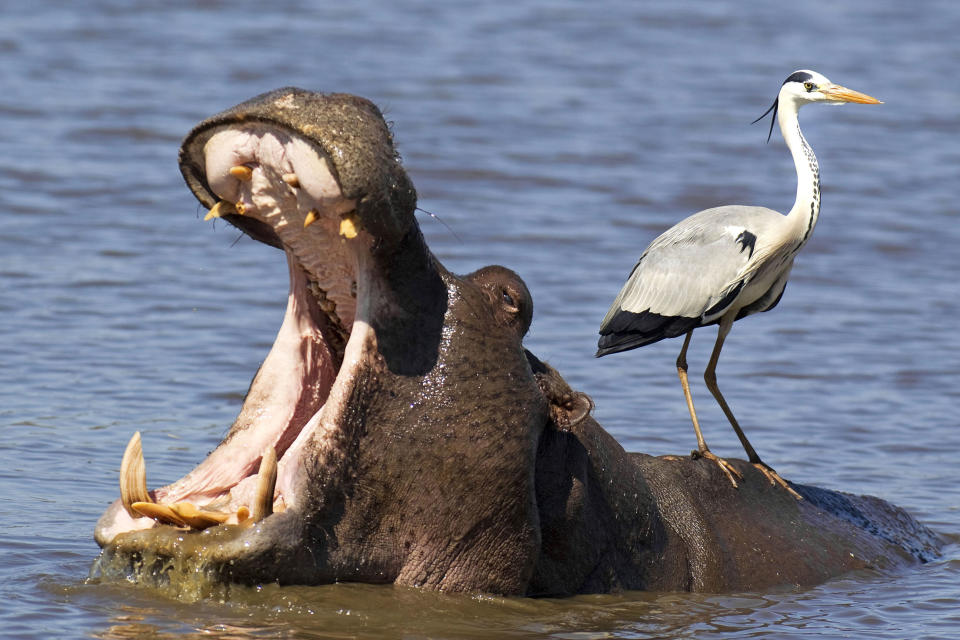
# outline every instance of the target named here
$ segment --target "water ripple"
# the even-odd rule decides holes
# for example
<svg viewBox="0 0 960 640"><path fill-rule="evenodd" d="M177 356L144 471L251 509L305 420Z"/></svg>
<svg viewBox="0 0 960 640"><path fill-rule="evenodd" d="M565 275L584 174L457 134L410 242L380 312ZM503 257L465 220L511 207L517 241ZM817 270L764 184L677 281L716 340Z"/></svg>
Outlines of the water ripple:
<svg viewBox="0 0 960 640"><path fill-rule="evenodd" d="M958 316L956 175L960 93L950 79L958 53L956 4L932 0L920 12L910 3L772 3L690 2L613 3L589 10L579 3L312 3L284 0L253 10L242 3L84 1L76 3L7 3L0 33L0 223L0 554L0 625L10 637L621 637L951 637L960 625L960 504L955 487L960 338L949 321ZM786 211L794 199L794 172L781 141L748 124L768 105L785 71L809 66L887 101L882 107L804 112L804 130L822 160L824 209L816 232L798 259L784 299L775 311L737 323L718 367L724 391L761 454L792 480L882 496L909 509L950 541L944 557L899 575L857 574L808 591L718 595L632 593L543 600L467 597L361 585L233 590L226 599L184 603L133 585L84 580L97 550L90 537L94 520L115 495L122 446L133 431L142 430L153 484L178 479L223 436L281 321L287 286L282 256L222 225L206 223L176 169L176 145L197 121L229 105L282 84L359 93L383 106L425 208L439 215L455 233L425 217L421 223L433 250L456 273L499 262L522 273L535 297L536 315L526 344L596 400L596 416L627 448L656 454L687 452L694 437L675 376L676 340L600 360L593 358L597 325L643 247L659 232L697 209L728 203L758 204ZM722 455L740 455L738 443L696 374L690 378L710 445ZM705 365L714 339L711 330L699 330L688 354L692 371Z"/></svg>

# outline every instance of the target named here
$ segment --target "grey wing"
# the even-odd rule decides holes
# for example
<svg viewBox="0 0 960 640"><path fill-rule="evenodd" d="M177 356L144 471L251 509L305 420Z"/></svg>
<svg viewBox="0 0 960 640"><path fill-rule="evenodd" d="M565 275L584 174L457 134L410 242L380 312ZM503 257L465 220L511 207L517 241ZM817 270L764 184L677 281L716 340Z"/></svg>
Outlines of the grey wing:
<svg viewBox="0 0 960 640"><path fill-rule="evenodd" d="M598 356L633 348L665 338L677 336L705 323L704 318L715 314L733 302L745 282L744 274L756 247L757 241L781 215L771 210L758 207L731 206L705 210L686 219L655 239L642 255L601 324Z"/></svg>

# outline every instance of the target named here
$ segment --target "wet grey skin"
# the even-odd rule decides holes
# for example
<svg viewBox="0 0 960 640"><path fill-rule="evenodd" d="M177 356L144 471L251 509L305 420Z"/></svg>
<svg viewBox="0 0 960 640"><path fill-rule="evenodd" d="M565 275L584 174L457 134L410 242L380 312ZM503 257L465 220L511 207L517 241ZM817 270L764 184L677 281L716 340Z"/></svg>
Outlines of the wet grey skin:
<svg viewBox="0 0 960 640"><path fill-rule="evenodd" d="M417 196L398 158L389 130L376 106L361 98L286 88L259 96L202 122L186 137L179 155L183 176L200 202L253 238L284 250L291 272L290 307L277 341L252 383L237 420L218 448L182 481L150 491L148 501L189 501L202 508L231 512L246 504L265 444L275 449L279 471L262 519L193 529L133 515L118 499L98 521L94 537L103 549L98 570L152 582L204 579L213 583L320 584L341 581L411 585L434 589L516 595L557 595L627 589L737 591L815 584L853 570L905 567L935 557L941 541L902 510L880 500L792 484L805 500L797 502L744 461L730 461L745 476L738 489L716 480L721 471L708 461L627 453L590 415L594 403L521 345L533 315L533 299L519 275L501 266L489 266L463 277L449 273L429 251L413 215Z"/></svg>

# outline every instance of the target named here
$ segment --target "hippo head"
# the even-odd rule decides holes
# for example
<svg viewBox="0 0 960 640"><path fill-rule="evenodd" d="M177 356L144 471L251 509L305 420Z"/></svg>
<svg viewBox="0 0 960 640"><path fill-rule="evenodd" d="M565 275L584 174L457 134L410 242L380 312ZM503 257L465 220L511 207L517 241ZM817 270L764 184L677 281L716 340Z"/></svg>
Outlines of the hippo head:
<svg viewBox="0 0 960 640"><path fill-rule="evenodd" d="M186 137L180 152L181 171L202 205L253 238L283 250L289 267L290 285L287 310L274 345L253 380L237 420L217 448L182 480L149 491L138 436L130 442L121 469L121 496L98 521L94 538L104 548L100 568L169 580L177 571L202 574L213 582L314 584L337 581L394 582L444 589L520 593L531 576L540 544L534 473L538 442L552 411L520 342L533 315L529 292L513 271L490 266L462 278L448 273L427 248L414 217L416 194L396 154L388 127L374 104L353 95L322 95L289 87L259 96L202 122Z"/></svg>

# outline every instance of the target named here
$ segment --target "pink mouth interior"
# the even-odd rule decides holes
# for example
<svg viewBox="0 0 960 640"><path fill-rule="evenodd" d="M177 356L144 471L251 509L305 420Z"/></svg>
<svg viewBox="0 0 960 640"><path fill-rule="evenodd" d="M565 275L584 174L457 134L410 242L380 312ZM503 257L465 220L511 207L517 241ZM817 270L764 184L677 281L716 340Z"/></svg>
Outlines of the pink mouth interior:
<svg viewBox="0 0 960 640"><path fill-rule="evenodd" d="M234 513L240 506L251 505L262 453L267 446L274 446L278 459L278 477L274 499L274 510L281 510L293 500L293 480L302 448L316 427L336 377L342 353L336 353L325 338L323 328L331 322L320 310L309 288L306 273L290 259L291 287L286 314L274 345L253 382L240 414L224 442L184 478L155 492L157 502L186 501L212 509Z"/></svg>
<svg viewBox="0 0 960 640"><path fill-rule="evenodd" d="M275 512L295 505L304 449L310 443L322 449L335 427L347 399L352 370L359 364L361 345L368 329L357 303L366 288L361 265L372 240L363 232L351 240L340 235L340 220L355 211L355 202L344 197L324 153L307 140L270 125L254 124L223 128L213 134L204 147L208 183L216 195L248 216L270 225L283 242L290 273L290 290L284 320L271 350L252 383L240 413L226 438L207 458L181 480L150 493L158 503L186 501L205 509L233 513L252 502L262 451L273 445L278 459L278 474L274 496ZM156 523L149 518L132 518L122 510L109 533L153 527ZM310 211L318 218L306 228L304 223ZM247 167L251 172L235 172L234 167Z"/></svg>

